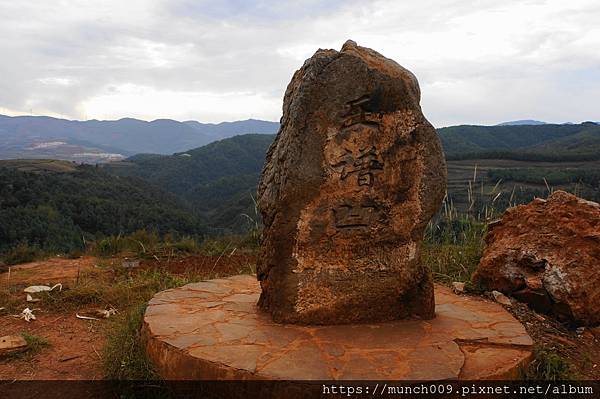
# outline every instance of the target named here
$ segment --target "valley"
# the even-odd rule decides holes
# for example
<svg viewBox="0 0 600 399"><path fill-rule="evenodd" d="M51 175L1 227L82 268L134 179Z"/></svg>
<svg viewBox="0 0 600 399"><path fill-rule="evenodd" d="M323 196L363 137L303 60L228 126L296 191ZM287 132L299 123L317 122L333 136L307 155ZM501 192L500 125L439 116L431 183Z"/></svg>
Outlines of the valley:
<svg viewBox="0 0 600 399"><path fill-rule="evenodd" d="M111 235L130 234L141 229L184 236L207 237L246 233L260 226L260 217L255 208L255 190L263 166L265 154L275 135L267 134L249 134L235 136L171 155L155 154L139 154L123 160L94 166L65 161L39 160L0 160L0 221L1 251L6 252L20 243L61 252L85 248L84 242ZM448 172L448 192L441 212L456 219L464 215L483 220L493 219L510 206L530 201L536 196L545 197L552 191L563 189L590 200L600 201L600 162L591 151L596 147L581 144L563 148L562 142L565 138L586 136L600 141L600 126L593 124L554 125L478 127L462 126L438 129L446 153ZM495 158L490 156L490 148L499 148L499 142L505 148ZM471 152L476 147L481 152Z"/></svg>

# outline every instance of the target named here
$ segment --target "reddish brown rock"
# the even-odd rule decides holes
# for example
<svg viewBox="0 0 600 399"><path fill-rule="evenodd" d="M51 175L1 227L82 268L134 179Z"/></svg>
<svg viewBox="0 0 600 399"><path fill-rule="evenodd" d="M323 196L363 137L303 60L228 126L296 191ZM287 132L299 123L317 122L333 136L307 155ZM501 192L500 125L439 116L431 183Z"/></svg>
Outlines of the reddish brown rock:
<svg viewBox="0 0 600 399"><path fill-rule="evenodd" d="M419 261L423 230L443 199L446 183L446 167L439 140L434 129L421 113L419 85L413 74L393 61L372 50L348 41L339 52L332 50L318 50L294 75L286 91L280 130L268 153L258 190L258 203L265 225L258 271L262 289L259 305L271 313L275 321L291 323L326 324L378 321L415 317L427 319L434 316L433 288L430 273Z"/></svg>
<svg viewBox="0 0 600 399"><path fill-rule="evenodd" d="M28 345L25 339L20 335L13 335L11 336L6 336L0 337L0 357L10 355L17 353L22 352L28 349Z"/></svg>
<svg viewBox="0 0 600 399"><path fill-rule="evenodd" d="M491 290L497 290L529 304L538 311L555 314L558 318L580 325L595 325L600 323L600 204L583 200L563 191L557 191L546 200L536 199L530 203L507 210L501 220L490 227L486 239L486 247L478 268L473 276L473 281Z"/></svg>
<svg viewBox="0 0 600 399"><path fill-rule="evenodd" d="M378 323L319 326L280 324L273 321L270 315L254 306L261 290L255 277L246 275L195 283L157 293L149 303L144 318L143 332L148 355L163 378L170 380L269 380L291 381L324 380L407 380L502 379L517 378L519 368L526 366L531 357L532 341L522 325L500 305L479 298L455 295L446 287L436 286L436 317L432 320L402 320ZM293 397L273 392L264 392L261 397Z"/></svg>

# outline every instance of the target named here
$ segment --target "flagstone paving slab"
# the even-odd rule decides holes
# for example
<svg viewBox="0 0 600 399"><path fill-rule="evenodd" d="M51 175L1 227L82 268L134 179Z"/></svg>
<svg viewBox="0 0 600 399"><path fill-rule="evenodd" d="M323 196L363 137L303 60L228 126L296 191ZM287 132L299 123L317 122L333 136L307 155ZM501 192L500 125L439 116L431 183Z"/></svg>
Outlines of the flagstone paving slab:
<svg viewBox="0 0 600 399"><path fill-rule="evenodd" d="M242 275L229 278L196 283L158 293L149 303L145 314L143 330L148 354L163 378L175 380L211 380L220 379L269 380L415 380L504 379L516 378L520 369L531 360L533 342L522 325L500 305L480 298L456 295L449 289L439 285L435 287L436 317L431 320L403 320L380 323L324 326L309 326L274 323L269 315L255 306L260 294L260 287L255 276Z"/></svg>

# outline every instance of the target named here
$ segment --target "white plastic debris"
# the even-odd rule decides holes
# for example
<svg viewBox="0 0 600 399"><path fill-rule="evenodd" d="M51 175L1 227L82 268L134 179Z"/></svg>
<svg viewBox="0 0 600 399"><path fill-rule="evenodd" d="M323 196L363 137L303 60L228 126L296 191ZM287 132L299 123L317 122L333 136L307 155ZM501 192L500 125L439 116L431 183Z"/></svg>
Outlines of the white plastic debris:
<svg viewBox="0 0 600 399"><path fill-rule="evenodd" d="M83 316L76 313L76 318L86 320L100 320L99 318L88 316Z"/></svg>
<svg viewBox="0 0 600 399"><path fill-rule="evenodd" d="M27 302L38 302L41 300L38 298L34 298L29 294L27 294L26 299Z"/></svg>
<svg viewBox="0 0 600 399"><path fill-rule="evenodd" d="M103 310L102 313L104 316L104 318L109 318L111 316L116 314L117 313L116 309L110 308L111 309Z"/></svg>
<svg viewBox="0 0 600 399"><path fill-rule="evenodd" d="M89 320L97 320L106 319L113 315L117 313L116 309L110 308L108 309L96 309L86 312L81 315L76 312L76 318L80 319Z"/></svg>
<svg viewBox="0 0 600 399"><path fill-rule="evenodd" d="M126 260L122 262L122 267L125 268L135 268L139 267L140 263L140 261L138 260L128 261L130 260Z"/></svg>
<svg viewBox="0 0 600 399"><path fill-rule="evenodd" d="M36 318L33 312L33 311L28 308L25 308L21 313L20 318L26 320L24 321L29 322L32 320L36 320Z"/></svg>
<svg viewBox="0 0 600 399"><path fill-rule="evenodd" d="M25 294L26 293L32 293L47 292L52 291L56 288L58 287L60 292L61 291L62 291L62 283L58 283L51 287L42 285L36 286L30 286L24 289Z"/></svg>

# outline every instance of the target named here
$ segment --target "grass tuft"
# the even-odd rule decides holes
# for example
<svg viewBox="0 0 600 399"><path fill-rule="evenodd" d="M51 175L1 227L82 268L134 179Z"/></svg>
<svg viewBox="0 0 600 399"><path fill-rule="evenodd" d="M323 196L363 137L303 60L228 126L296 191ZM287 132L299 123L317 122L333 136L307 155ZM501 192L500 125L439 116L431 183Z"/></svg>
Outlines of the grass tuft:
<svg viewBox="0 0 600 399"><path fill-rule="evenodd" d="M545 380L558 381L571 380L576 377L571 365L555 351L547 348L537 347L534 353L535 358L534 359L524 373L523 378L527 380Z"/></svg>
<svg viewBox="0 0 600 399"><path fill-rule="evenodd" d="M129 311L124 314L120 315L112 321L112 326L109 330L107 343L104 349L103 356L104 367L107 379L116 380L158 380L160 378L152 366L146 354L141 335L141 329L143 321L143 317L146 307L145 302L132 307Z"/></svg>
<svg viewBox="0 0 600 399"><path fill-rule="evenodd" d="M476 269L483 251L486 228L486 224L471 218L465 218L454 220L442 217L435 223L428 226L422 251L422 262L432 270L434 280L441 283L449 284L455 281L469 283L471 275Z"/></svg>
<svg viewBox="0 0 600 399"><path fill-rule="evenodd" d="M21 336L24 338L28 345L28 353L33 355L39 353L42 349L50 346L50 342L46 338L27 333L21 333Z"/></svg>

